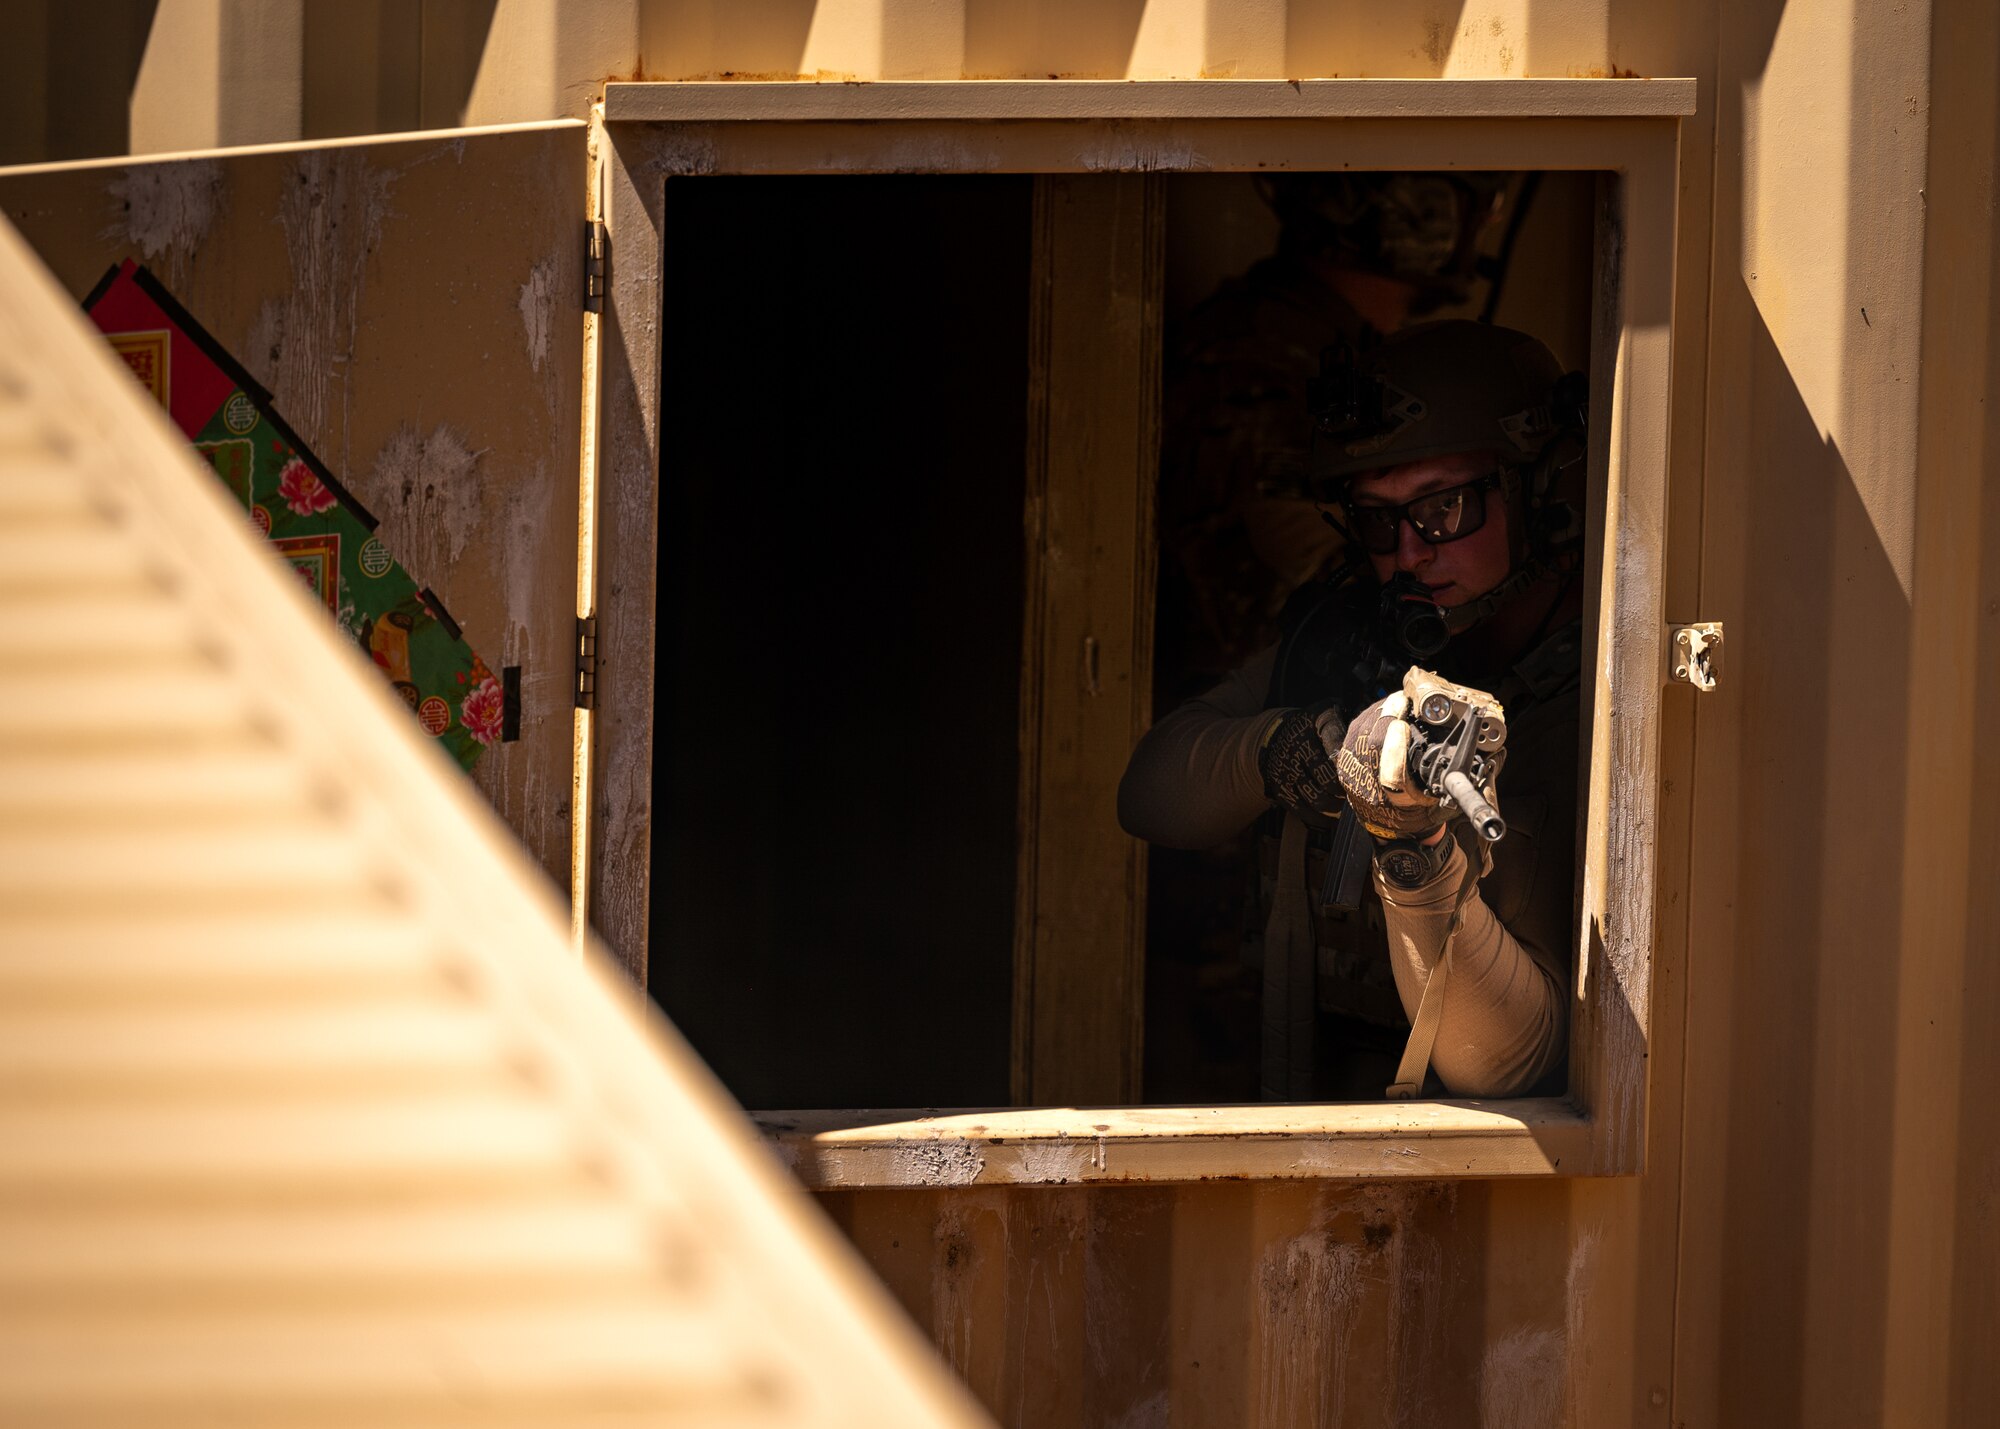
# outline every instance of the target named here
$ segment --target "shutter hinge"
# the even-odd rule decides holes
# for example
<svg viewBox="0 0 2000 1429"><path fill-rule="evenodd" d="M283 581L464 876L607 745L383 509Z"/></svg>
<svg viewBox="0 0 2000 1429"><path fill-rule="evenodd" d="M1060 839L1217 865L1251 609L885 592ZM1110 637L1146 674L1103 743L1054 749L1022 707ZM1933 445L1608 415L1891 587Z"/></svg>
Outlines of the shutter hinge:
<svg viewBox="0 0 2000 1429"><path fill-rule="evenodd" d="M1670 627L1669 664L1672 682L1688 684L1701 693L1715 689L1720 673L1720 660L1723 643L1723 627L1721 622L1699 622Z"/></svg>
<svg viewBox="0 0 2000 1429"><path fill-rule="evenodd" d="M584 310L591 313L601 313L603 309L606 277L606 257L608 242L606 226L602 220L587 220L585 238L585 279Z"/></svg>
<svg viewBox="0 0 2000 1429"><path fill-rule="evenodd" d="M575 701L577 708L594 709L595 688L597 669L597 625L596 616L577 618L577 655Z"/></svg>

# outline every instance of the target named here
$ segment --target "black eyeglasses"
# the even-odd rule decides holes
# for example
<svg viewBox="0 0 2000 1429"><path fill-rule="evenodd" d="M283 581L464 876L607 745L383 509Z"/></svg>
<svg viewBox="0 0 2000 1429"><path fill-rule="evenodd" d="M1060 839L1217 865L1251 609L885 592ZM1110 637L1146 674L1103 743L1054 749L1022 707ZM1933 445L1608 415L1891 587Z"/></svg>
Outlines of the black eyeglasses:
<svg viewBox="0 0 2000 1429"><path fill-rule="evenodd" d="M1391 555L1399 548L1401 523L1406 519L1422 539L1432 545L1445 544L1475 534L1486 520L1486 492L1501 485L1497 471L1462 484L1426 493L1400 505L1342 503L1356 540L1371 554Z"/></svg>

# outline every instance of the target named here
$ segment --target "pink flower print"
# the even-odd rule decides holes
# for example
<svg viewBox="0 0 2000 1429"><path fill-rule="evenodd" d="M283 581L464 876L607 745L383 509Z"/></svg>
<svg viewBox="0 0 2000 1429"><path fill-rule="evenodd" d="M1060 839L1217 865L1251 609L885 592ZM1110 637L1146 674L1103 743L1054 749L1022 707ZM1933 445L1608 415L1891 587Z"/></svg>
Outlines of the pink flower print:
<svg viewBox="0 0 2000 1429"><path fill-rule="evenodd" d="M302 516L315 514L329 509L335 502L333 494L300 458L295 457L280 471L279 492L294 513Z"/></svg>
<svg viewBox="0 0 2000 1429"><path fill-rule="evenodd" d="M504 699L500 684L489 675L463 699L459 713L460 721L467 731L482 745L490 745L501 735L504 710Z"/></svg>

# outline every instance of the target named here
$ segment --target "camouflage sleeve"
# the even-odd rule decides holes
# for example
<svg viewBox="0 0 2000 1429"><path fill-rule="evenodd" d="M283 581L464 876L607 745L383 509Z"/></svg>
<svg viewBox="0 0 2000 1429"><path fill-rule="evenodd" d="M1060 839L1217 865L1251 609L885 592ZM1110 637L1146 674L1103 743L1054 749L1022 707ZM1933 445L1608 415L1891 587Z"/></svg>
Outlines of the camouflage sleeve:
<svg viewBox="0 0 2000 1429"><path fill-rule="evenodd" d="M1118 815L1121 826L1133 836L1170 847L1192 849L1213 847L1233 837L1269 807L1257 761L1259 739L1269 718L1264 706L1276 647L1258 655L1211 689L1161 718L1135 747L1118 790Z"/></svg>

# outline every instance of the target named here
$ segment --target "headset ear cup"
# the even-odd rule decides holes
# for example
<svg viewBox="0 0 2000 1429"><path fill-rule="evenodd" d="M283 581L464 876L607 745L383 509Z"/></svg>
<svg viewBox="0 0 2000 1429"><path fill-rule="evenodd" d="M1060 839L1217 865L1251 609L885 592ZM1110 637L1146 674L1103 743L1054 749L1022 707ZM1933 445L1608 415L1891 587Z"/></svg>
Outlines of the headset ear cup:
<svg viewBox="0 0 2000 1429"><path fill-rule="evenodd" d="M1546 555L1551 549L1577 541L1583 535L1579 509L1582 492L1562 492L1560 477L1572 467L1580 467L1587 455L1586 435L1580 430L1566 427L1546 444L1531 469L1528 496L1535 541L1539 552Z"/></svg>

